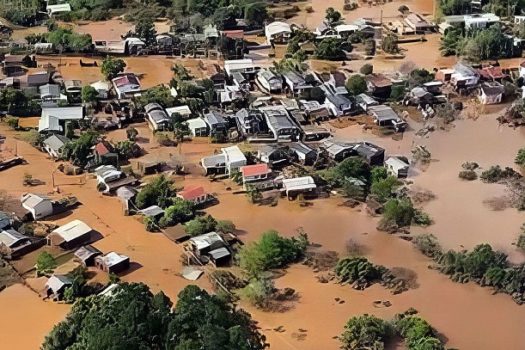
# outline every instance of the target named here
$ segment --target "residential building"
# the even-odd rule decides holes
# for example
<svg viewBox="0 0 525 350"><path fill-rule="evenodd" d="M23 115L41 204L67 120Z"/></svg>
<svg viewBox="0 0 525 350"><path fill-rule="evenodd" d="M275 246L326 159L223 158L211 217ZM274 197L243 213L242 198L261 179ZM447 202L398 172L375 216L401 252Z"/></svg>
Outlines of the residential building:
<svg viewBox="0 0 525 350"><path fill-rule="evenodd" d="M60 101L67 103L67 97L61 94L61 90L59 85L55 84L46 84L38 87L41 100L43 105L50 106L56 105Z"/></svg>
<svg viewBox="0 0 525 350"><path fill-rule="evenodd" d="M84 111L82 106L69 106L67 107L43 107L42 109L41 116L39 122L39 132L63 132L65 129L65 123L69 121L76 121L84 119Z"/></svg>
<svg viewBox="0 0 525 350"><path fill-rule="evenodd" d="M379 105L379 102L372 97L366 94L363 93L358 95L355 97L356 103L364 112L367 112L369 108L370 107Z"/></svg>
<svg viewBox="0 0 525 350"><path fill-rule="evenodd" d="M47 4L46 9L46 11L50 17L57 15L66 13L71 12L71 8L70 4L66 3L59 3L61 4L57 4L51 5L52 4Z"/></svg>
<svg viewBox="0 0 525 350"><path fill-rule="evenodd" d="M165 110L168 116L170 117L175 113L181 115L184 119L188 119L192 114L191 109L186 105L181 105L183 106L178 106L167 108Z"/></svg>
<svg viewBox="0 0 525 350"><path fill-rule="evenodd" d="M286 110L283 106L268 106L266 107L261 107L260 109L263 113L270 131L273 135L274 141L295 141L299 139L300 135L300 130L298 126L291 120Z"/></svg>
<svg viewBox="0 0 525 350"><path fill-rule="evenodd" d="M139 80L137 76L133 73L123 73L118 76L112 80L112 84L118 99L125 99L133 96L141 91L141 85Z"/></svg>
<svg viewBox="0 0 525 350"><path fill-rule="evenodd" d="M338 117L344 115L346 115L350 113L352 109L352 103L349 99L342 95L326 94L324 103L334 117Z"/></svg>
<svg viewBox="0 0 525 350"><path fill-rule="evenodd" d="M53 134L47 138L42 142L44 150L54 159L59 159L62 155L63 148L70 140L66 137L62 135L58 134Z"/></svg>
<svg viewBox="0 0 525 350"><path fill-rule="evenodd" d="M79 220L74 220L59 227L51 232L46 238L48 245L61 247L63 249L71 249L73 248L89 242L91 239L91 233L94 231L88 225L83 222Z"/></svg>
<svg viewBox="0 0 525 350"><path fill-rule="evenodd" d="M406 178L408 175L409 167L409 163L407 157L392 156L387 158L385 162L385 166L389 174L390 174L398 178Z"/></svg>
<svg viewBox="0 0 525 350"><path fill-rule="evenodd" d="M298 96L302 92L305 90L311 89L312 85L307 83L304 77L300 73L293 71L288 71L283 73L284 83L289 93L294 96Z"/></svg>
<svg viewBox="0 0 525 350"><path fill-rule="evenodd" d="M432 31L436 28L434 24L429 22L425 19L419 14L415 13L410 13L405 17L404 21L410 28L414 30L415 33L422 33Z"/></svg>
<svg viewBox="0 0 525 350"><path fill-rule="evenodd" d="M49 278L45 284L44 295L49 298L52 298L56 300L60 300L61 299L66 288L72 285L72 280L68 277L64 275L54 275Z"/></svg>
<svg viewBox="0 0 525 350"><path fill-rule="evenodd" d="M368 90L372 95L377 97L386 98L390 97L392 85L392 81L385 76L381 74L372 73L366 76L365 75L365 79L367 84Z"/></svg>
<svg viewBox="0 0 525 350"><path fill-rule="evenodd" d="M188 201L192 202L194 205L198 206L204 204L213 200L213 196L205 191L202 186L189 186L178 192L177 191L176 197Z"/></svg>
<svg viewBox="0 0 525 350"><path fill-rule="evenodd" d="M106 99L109 98L109 93L112 87L112 83L105 81L98 81L91 84L89 85L92 87L98 92L98 98L102 99Z"/></svg>
<svg viewBox="0 0 525 350"><path fill-rule="evenodd" d="M194 137L205 137L209 135L209 129L208 125L204 119L199 117L199 118L190 119L186 121L187 124L190 130L191 135Z"/></svg>
<svg viewBox="0 0 525 350"><path fill-rule="evenodd" d="M101 140L93 148L93 155L95 164L112 165L118 166L118 154L112 144L105 140Z"/></svg>
<svg viewBox="0 0 525 350"><path fill-rule="evenodd" d="M228 129L228 124L226 120L222 114L217 111L211 111L208 113L204 114L204 120L208 126L210 131L210 135L216 135L218 134L225 135Z"/></svg>
<svg viewBox="0 0 525 350"><path fill-rule="evenodd" d="M196 257L201 259L204 258L212 259L215 265L227 265L230 261L231 257L231 253L229 252L227 243L224 240L218 233L214 232L210 232L205 234L190 238L189 242Z"/></svg>
<svg viewBox="0 0 525 350"><path fill-rule="evenodd" d="M273 187L273 181L268 181L271 173L271 171L266 163L259 163L261 164L248 165L241 167L240 170L242 177L244 190L248 189L248 186L252 186L258 189L268 188Z"/></svg>
<svg viewBox="0 0 525 350"><path fill-rule="evenodd" d="M22 255L21 252L27 249L27 247L31 246L31 239L27 236L22 234L11 228L9 229L0 229L0 256L7 256L11 258Z"/></svg>
<svg viewBox="0 0 525 350"><path fill-rule="evenodd" d="M238 146L229 146L231 147L222 148L222 154L224 155L226 164L226 173L229 174L239 169L247 164L247 160L245 156Z"/></svg>
<svg viewBox="0 0 525 350"><path fill-rule="evenodd" d="M248 91L251 89L251 85L250 80L247 76L239 72L234 72L231 77L232 83L233 81L233 86L237 87L240 91Z"/></svg>
<svg viewBox="0 0 525 350"><path fill-rule="evenodd" d="M30 212L34 220L39 220L53 214L53 203L50 198L40 195L29 193L24 193L21 198L21 204L23 208Z"/></svg>
<svg viewBox="0 0 525 350"><path fill-rule="evenodd" d="M281 92L283 85L283 80L280 75L276 74L272 70L268 69L262 69L257 75L256 79L259 85L266 91L270 93L277 93Z"/></svg>
<svg viewBox="0 0 525 350"><path fill-rule="evenodd" d="M498 104L502 102L503 97L505 89L503 85L498 82L495 81L491 82L485 82L480 85L480 89L478 97L481 103L486 105L491 104Z"/></svg>
<svg viewBox="0 0 525 350"><path fill-rule="evenodd" d="M130 268L130 258L124 255L114 252L110 252L104 255L100 255L95 257L95 266L104 271L108 273L119 273L126 270Z"/></svg>
<svg viewBox="0 0 525 350"><path fill-rule="evenodd" d="M249 77L253 77L258 72L260 68L254 63L252 59L238 59L236 60L228 60L224 61L224 69L226 73L231 78L235 72L240 73Z"/></svg>
<svg viewBox="0 0 525 350"><path fill-rule="evenodd" d="M292 32L290 24L283 22L279 21L275 21L265 26L265 33L266 39L268 44L286 44L289 40Z"/></svg>
<svg viewBox="0 0 525 350"><path fill-rule="evenodd" d="M154 131L156 131L168 129L171 123L171 119L170 118L164 109L160 104L156 103L150 103L145 106L145 110L149 127Z"/></svg>
<svg viewBox="0 0 525 350"><path fill-rule="evenodd" d="M266 124L264 115L261 111L254 109L249 110L244 108L235 113L235 118L238 128L241 133L245 137L261 133L265 133L268 132L268 128Z"/></svg>
<svg viewBox="0 0 525 350"><path fill-rule="evenodd" d="M315 192L317 187L314 180L311 176L302 177L287 179L282 180L283 191L288 198L295 196L299 194L303 194Z"/></svg>
<svg viewBox="0 0 525 350"><path fill-rule="evenodd" d="M342 38L346 38L352 34L353 34L359 31L359 26L358 26L354 24L341 24L334 27L334 28L337 34Z"/></svg>
<svg viewBox="0 0 525 350"><path fill-rule="evenodd" d="M96 265L95 264L95 258L98 256L102 255L102 252L96 248L91 245L86 245L81 247L74 252L74 260L80 262L82 266L87 267Z"/></svg>
<svg viewBox="0 0 525 350"><path fill-rule="evenodd" d="M460 62L454 66L454 73L451 74L450 80L453 85L457 88L468 88L473 87L478 85L480 77L480 74L472 67Z"/></svg>
<svg viewBox="0 0 525 350"><path fill-rule="evenodd" d="M385 105L380 105L376 106L373 106L368 109L368 113L374 118L374 122L379 126L393 128L397 132L403 131L407 128L407 123L399 117L397 113L390 107Z"/></svg>
<svg viewBox="0 0 525 350"><path fill-rule="evenodd" d="M331 139L327 139L329 140L324 140L321 144L322 149L327 152L330 159L340 162L349 157L355 154L353 146L342 143L336 142Z"/></svg>
<svg viewBox="0 0 525 350"><path fill-rule="evenodd" d="M317 158L317 151L301 142L296 143L291 143L289 146L290 150L293 151L296 156L298 161L302 164L309 166L314 164Z"/></svg>
<svg viewBox="0 0 525 350"><path fill-rule="evenodd" d="M385 150L380 147L368 142L361 142L353 144L353 148L355 152L359 157L363 159L371 166L382 166L384 162L384 158Z"/></svg>

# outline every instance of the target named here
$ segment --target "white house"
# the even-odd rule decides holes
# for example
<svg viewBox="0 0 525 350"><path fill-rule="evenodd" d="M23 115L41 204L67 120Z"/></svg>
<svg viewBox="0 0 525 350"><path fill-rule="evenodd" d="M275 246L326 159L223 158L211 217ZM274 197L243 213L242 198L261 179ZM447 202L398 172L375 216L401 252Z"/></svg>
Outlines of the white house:
<svg viewBox="0 0 525 350"><path fill-rule="evenodd" d="M166 109L166 113L170 116L175 113L179 114L184 118L186 119L190 117L192 113L190 108L186 105L181 105L183 106L178 106L167 108Z"/></svg>
<svg viewBox="0 0 525 350"><path fill-rule="evenodd" d="M147 117L148 123L150 127L153 131L164 130L167 128L171 121L170 118L162 106L157 103L149 103L144 107Z"/></svg>
<svg viewBox="0 0 525 350"><path fill-rule="evenodd" d="M53 214L53 205L51 200L47 197L31 193L27 193L22 195L21 199L21 203L22 207L29 211L35 220L38 220Z"/></svg>
<svg viewBox="0 0 525 350"><path fill-rule="evenodd" d="M392 156L388 158L387 158L385 162L385 166L389 174L390 174L399 178L405 178L408 176L409 164L406 158L402 157Z"/></svg>
<svg viewBox="0 0 525 350"><path fill-rule="evenodd" d="M132 97L137 94L141 91L141 86L140 82L138 78L135 74L131 73L124 73L111 80L118 99L124 99L130 97Z"/></svg>
<svg viewBox="0 0 525 350"><path fill-rule="evenodd" d="M231 77L233 73L237 72L243 74L255 74L260 68L254 64L253 59L239 59L235 60L224 60L224 69L227 75Z"/></svg>
<svg viewBox="0 0 525 350"><path fill-rule="evenodd" d="M42 142L44 150L49 154L52 158L57 159L61 157L63 148L70 140L66 137L62 135L58 134L53 134Z"/></svg>
<svg viewBox="0 0 525 350"><path fill-rule="evenodd" d="M222 148L222 153L225 157L227 174L231 174L233 170L234 171L247 164L247 160L245 156L238 146L229 146L231 147Z"/></svg>
<svg viewBox="0 0 525 350"><path fill-rule="evenodd" d="M98 97L102 99L107 99L109 96L109 90L110 92L112 86L110 82L104 81L99 81L92 83L90 86L94 88L98 93Z"/></svg>
<svg viewBox="0 0 525 350"><path fill-rule="evenodd" d="M48 245L58 246L64 249L70 249L74 247L78 246L89 241L91 237L92 228L83 222L79 220L74 220L62 226L61 226L54 230L46 237Z"/></svg>
<svg viewBox="0 0 525 350"><path fill-rule="evenodd" d="M287 179L282 179L283 190L288 197L292 194L296 194L301 193L314 191L316 189L316 185L314 179L310 176L303 177Z"/></svg>
<svg viewBox="0 0 525 350"><path fill-rule="evenodd" d="M272 43L277 43L282 44L287 43L290 38L292 31L290 25L287 23L279 21L275 21L265 26L265 34L268 44Z"/></svg>
<svg viewBox="0 0 525 350"><path fill-rule="evenodd" d="M186 121L192 135L192 136L197 137L203 137L208 136L209 132L208 124L206 122L203 118L199 117L199 118L190 119Z"/></svg>
<svg viewBox="0 0 525 350"><path fill-rule="evenodd" d="M84 115L83 106L69 106L67 107L43 107L42 109L41 116L39 122L39 132L48 131L63 131L63 127L61 124L67 121L79 120L83 119Z"/></svg>
<svg viewBox="0 0 525 350"><path fill-rule="evenodd" d="M70 4L66 3L62 3L64 4L47 5L46 10L49 16L53 16L59 14L70 12L71 12L71 8Z"/></svg>
<svg viewBox="0 0 525 350"><path fill-rule="evenodd" d="M352 103L349 99L342 95L330 94L326 94L324 103L331 112L332 116L336 117L344 115L349 114L352 108Z"/></svg>

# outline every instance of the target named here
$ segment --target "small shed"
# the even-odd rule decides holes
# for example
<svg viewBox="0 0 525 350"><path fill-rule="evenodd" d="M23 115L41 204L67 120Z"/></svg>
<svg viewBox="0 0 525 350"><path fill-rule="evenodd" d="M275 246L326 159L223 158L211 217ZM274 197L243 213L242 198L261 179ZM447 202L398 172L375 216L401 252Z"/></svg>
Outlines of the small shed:
<svg viewBox="0 0 525 350"><path fill-rule="evenodd" d="M164 210L158 206L157 205L153 205L139 211L139 213L146 217L157 218L163 215L164 215Z"/></svg>
<svg viewBox="0 0 525 350"><path fill-rule="evenodd" d="M287 179L282 180L283 190L286 194L286 196L290 197L302 193L310 193L315 191L317 187L314 180L311 176L302 177Z"/></svg>
<svg viewBox="0 0 525 350"><path fill-rule="evenodd" d="M391 156L385 161L385 165L389 173L399 178L406 178L408 175L409 167L409 163L407 158L405 157L395 156Z"/></svg>
<svg viewBox="0 0 525 350"><path fill-rule="evenodd" d="M110 252L105 255L101 256L97 256L95 259L95 265L100 269L108 273L119 273L126 270L130 268L130 260L127 256L114 252Z"/></svg>
<svg viewBox="0 0 525 350"><path fill-rule="evenodd" d="M72 285L72 281L68 276L62 275L53 275L46 281L44 292L47 297L57 299L61 299L63 293L66 288Z"/></svg>
<svg viewBox="0 0 525 350"><path fill-rule="evenodd" d="M479 99L481 103L486 105L493 104L497 104L501 103L503 98L504 92L504 86L496 81L491 82L485 82L480 85Z"/></svg>
<svg viewBox="0 0 525 350"><path fill-rule="evenodd" d="M84 267L93 266L95 265L95 258L100 255L102 254L102 252L96 248L91 245L86 245L81 247L74 252L74 259L81 263Z"/></svg>

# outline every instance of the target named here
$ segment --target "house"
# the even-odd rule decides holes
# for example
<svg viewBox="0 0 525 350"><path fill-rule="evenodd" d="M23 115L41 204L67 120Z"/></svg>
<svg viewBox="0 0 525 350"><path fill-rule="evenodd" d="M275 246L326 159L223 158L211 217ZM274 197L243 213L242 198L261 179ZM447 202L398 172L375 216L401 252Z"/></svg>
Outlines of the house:
<svg viewBox="0 0 525 350"><path fill-rule="evenodd" d="M305 90L311 89L312 85L307 83L304 77L300 73L293 71L288 71L283 73L284 83L289 93L294 96L298 96L302 92Z"/></svg>
<svg viewBox="0 0 525 350"><path fill-rule="evenodd" d="M353 147L350 145L333 141L332 139L327 139L329 140L324 140L321 144L322 149L327 152L330 159L340 162L349 157L355 154Z"/></svg>
<svg viewBox="0 0 525 350"><path fill-rule="evenodd" d="M338 117L344 115L346 115L350 113L352 109L352 103L349 99L342 95L330 94L326 94L324 103L334 117Z"/></svg>
<svg viewBox="0 0 525 350"><path fill-rule="evenodd" d="M71 249L80 245L84 243L88 243L91 239L92 228L83 222L79 220L74 220L62 226L61 226L54 230L46 237L48 245L57 246L63 249Z"/></svg>
<svg viewBox="0 0 525 350"><path fill-rule="evenodd" d="M46 11L50 17L57 15L66 13L71 12L71 8L70 4L66 3L62 3L60 4L53 4L55 5L48 4L46 7Z"/></svg>
<svg viewBox="0 0 525 350"><path fill-rule="evenodd" d="M57 299L57 300L61 299L64 292L67 287L71 286L73 282L68 276L62 275L54 275L49 278L45 284L44 293L49 298Z"/></svg>
<svg viewBox="0 0 525 350"><path fill-rule="evenodd" d="M248 91L251 89L251 85L250 81L246 76L239 72L234 72L231 77L232 83L233 81L233 86L237 87L240 90L244 91Z"/></svg>
<svg viewBox="0 0 525 350"><path fill-rule="evenodd" d="M204 120L208 126L210 131L210 135L218 135L216 134L225 135L228 128L228 124L226 120L221 113L215 111L211 111L208 113L204 114Z"/></svg>
<svg viewBox="0 0 525 350"><path fill-rule="evenodd" d="M109 98L109 93L112 87L112 83L105 81L98 81L91 84L89 85L92 87L98 92L98 98L102 99L106 99Z"/></svg>
<svg viewBox="0 0 525 350"><path fill-rule="evenodd" d="M239 130L244 137L248 136L267 132L268 128L266 124L264 115L261 111L253 109L247 110L249 109L244 108L235 113L235 119Z"/></svg>
<svg viewBox="0 0 525 350"><path fill-rule="evenodd" d="M69 106L67 107L43 107L42 109L41 116L39 122L39 132L62 132L65 128L65 123L69 121L76 121L84 119L84 111L82 106Z"/></svg>
<svg viewBox="0 0 525 350"><path fill-rule="evenodd" d="M40 98L43 104L51 105L56 104L60 101L67 103L67 97L61 94L61 90L59 85L55 84L46 84L38 87Z"/></svg>
<svg viewBox="0 0 525 350"><path fill-rule="evenodd" d="M21 204L23 208L30 212L34 220L38 220L53 214L53 203L50 198L43 196L35 194L30 193L22 194L21 200Z"/></svg>
<svg viewBox="0 0 525 350"><path fill-rule="evenodd" d="M106 185L121 178L123 175L122 171L117 170L115 166L111 165L103 165L96 168L95 171L96 176L97 180L97 184L102 184Z"/></svg>
<svg viewBox="0 0 525 350"><path fill-rule="evenodd" d="M163 209L156 205L153 205L146 208L139 210L139 214L143 215L144 217L151 218L155 218L159 219L165 213Z"/></svg>
<svg viewBox="0 0 525 350"><path fill-rule="evenodd" d="M317 153L315 150L301 142L297 142L299 143L292 143L289 145L289 149L294 152L296 156L298 161L302 164L307 165L313 165L315 162L317 158Z"/></svg>
<svg viewBox="0 0 525 350"><path fill-rule="evenodd" d="M264 69L259 71L256 78L257 83L266 91L270 93L277 93L281 92L283 85L283 81L280 76L269 69Z"/></svg>
<svg viewBox="0 0 525 350"><path fill-rule="evenodd" d="M199 117L199 118L190 119L186 121L192 136L195 137L205 137L209 135L209 130L208 125L204 119Z"/></svg>
<svg viewBox="0 0 525 350"><path fill-rule="evenodd" d="M205 234L190 238L189 242L196 257L200 259L204 258L213 259L214 264L217 266L222 265L226 265L230 262L231 254L227 248L227 244L219 234L215 232L210 232Z"/></svg>
<svg viewBox="0 0 525 350"><path fill-rule="evenodd" d="M133 55L139 53L142 49L146 47L146 43L138 38L133 37L129 37L124 40L110 41L112 40L98 40L94 41L94 48L96 52L106 54L128 54Z"/></svg>
<svg viewBox="0 0 525 350"><path fill-rule="evenodd" d="M391 107L384 105L379 105L377 106L373 106L368 109L369 114L374 118L374 122L379 126L387 127L392 128L397 132L403 131L407 128L407 123L400 118L397 114Z"/></svg>
<svg viewBox="0 0 525 350"><path fill-rule="evenodd" d="M268 181L271 171L266 163L259 163L261 164L248 165L240 168L241 175L242 173L243 186L245 190L250 186L256 187L258 189L273 187L273 182Z"/></svg>
<svg viewBox="0 0 525 350"><path fill-rule="evenodd" d="M476 86L478 83L480 78L480 74L473 68L465 64L460 62L454 66L454 73L452 73L450 80L453 85L457 88L467 88Z"/></svg>
<svg viewBox="0 0 525 350"><path fill-rule="evenodd" d="M238 146L229 146L231 147L222 148L222 154L224 155L226 164L226 170L227 174L231 174L232 172L237 170L241 167L247 165L247 160L245 156Z"/></svg>
<svg viewBox="0 0 525 350"><path fill-rule="evenodd" d="M186 105L181 105L183 106L178 106L167 108L165 109L168 116L170 117L174 114L178 114L184 118L184 119L188 119L192 114L191 109Z"/></svg>
<svg viewBox="0 0 525 350"><path fill-rule="evenodd" d="M392 84L392 81L385 76L381 74L371 73L373 74L366 75L365 78L367 86L369 92L374 96L385 98L390 97Z"/></svg>
<svg viewBox="0 0 525 350"><path fill-rule="evenodd" d="M95 258L100 255L102 255L102 252L96 248L91 245L86 245L81 247L74 252L74 260L80 262L82 266L86 267L95 265Z"/></svg>
<svg viewBox="0 0 525 350"><path fill-rule="evenodd" d="M105 140L101 140L93 148L93 153L95 164L103 164L107 165L111 164L118 165L118 155L114 148L112 144Z"/></svg>
<svg viewBox="0 0 525 350"><path fill-rule="evenodd" d="M423 86L425 89L427 91L434 95L439 95L443 92L442 91L443 82L438 80L434 80L436 81L432 81L424 83Z"/></svg>
<svg viewBox="0 0 525 350"><path fill-rule="evenodd" d="M362 94L357 95L355 99L357 105L365 112L367 112L370 107L379 105L379 102L377 101L372 97L366 94L362 93Z"/></svg>
<svg viewBox="0 0 525 350"><path fill-rule="evenodd" d="M434 96L423 87L417 86L419 87L415 87L409 92L408 97L408 102L409 102L415 105L421 105L423 106L427 104L432 104L433 100L434 100Z"/></svg>
<svg viewBox="0 0 525 350"><path fill-rule="evenodd" d="M21 255L16 253L26 247L31 245L31 241L29 237L22 234L13 229L0 229L0 255L5 255L11 258Z"/></svg>
<svg viewBox="0 0 525 350"><path fill-rule="evenodd" d="M58 134L53 134L47 138L42 142L44 150L54 159L59 159L62 155L63 148L70 140L66 137L62 135Z"/></svg>
<svg viewBox="0 0 525 350"><path fill-rule="evenodd" d="M399 178L405 178L408 176L409 164L407 157L391 156L385 162L385 166L389 174L390 174Z"/></svg>
<svg viewBox="0 0 525 350"><path fill-rule="evenodd" d="M435 27L435 25L431 23L430 23L420 15L416 13L410 13L405 17L404 21L410 28L414 30L415 33L422 33L427 32L434 31Z"/></svg>
<svg viewBox="0 0 525 350"><path fill-rule="evenodd" d="M208 64L203 68L205 68L208 79L212 80L214 85L214 88L219 89L223 89L226 84L226 76L222 71L219 65L214 63L210 63L212 64Z"/></svg>
<svg viewBox="0 0 525 350"><path fill-rule="evenodd" d="M4 68L12 66L15 67L19 66L21 67L25 67L32 68L36 67L36 58L35 56L25 55L20 55L6 54L3 59L2 64Z"/></svg>
<svg viewBox="0 0 525 350"><path fill-rule="evenodd" d="M114 89L118 99L124 99L130 97L132 97L137 94L141 91L141 85L139 80L137 76L133 73L123 73L111 80Z"/></svg>
<svg viewBox="0 0 525 350"><path fill-rule="evenodd" d="M478 97L481 103L486 105L491 104L498 104L502 102L503 97L505 89L503 85L495 81L491 82L485 82L480 85L480 89Z"/></svg>
<svg viewBox="0 0 525 350"><path fill-rule="evenodd" d="M9 228L12 224L12 220L11 215L10 215L3 211L0 211L0 230L3 229Z"/></svg>
<svg viewBox="0 0 525 350"><path fill-rule="evenodd" d="M501 67L502 66L487 66L489 67L484 67L480 69L478 69L478 72L483 80L492 81L497 81L501 82L501 80L507 77L508 77L508 75L504 73Z"/></svg>
<svg viewBox="0 0 525 350"><path fill-rule="evenodd" d="M332 136L332 135L329 129L323 127L319 127L314 125L304 125L306 126L302 126L302 140L306 142L313 141L319 141Z"/></svg>
<svg viewBox="0 0 525 350"><path fill-rule="evenodd" d="M50 74L47 72L43 71L41 72L37 72L29 74L27 74L26 79L26 83L27 87L38 87L49 83L50 81Z"/></svg>
<svg viewBox="0 0 525 350"><path fill-rule="evenodd" d="M384 149L371 143L367 142L362 142L353 144L353 149L358 156L363 159L371 166L379 166L383 165L384 161L384 157L385 151Z"/></svg>
<svg viewBox="0 0 525 350"><path fill-rule="evenodd" d="M171 123L171 119L170 118L164 109L160 104L156 103L150 103L145 106L145 110L147 118L148 124L153 131L156 131L168 129Z"/></svg>
<svg viewBox="0 0 525 350"><path fill-rule="evenodd" d="M435 75L436 80L438 80L442 82L447 82L451 81L452 77L452 76L455 72L455 70L450 68L442 68L437 71Z"/></svg>
<svg viewBox="0 0 525 350"><path fill-rule="evenodd" d="M78 80L65 80L64 83L65 90L68 95L73 96L78 98L81 97L82 85L82 81Z"/></svg>
<svg viewBox="0 0 525 350"><path fill-rule="evenodd" d="M123 212L126 216L130 214L130 207L134 205L132 201L133 201L138 191L134 188L129 186L121 186L123 187L119 187L116 191L116 194L117 198L121 201L123 209Z"/></svg>
<svg viewBox="0 0 525 350"><path fill-rule="evenodd" d="M110 252L104 255L100 255L95 257L95 266L105 272L110 273L119 273L126 270L130 268L130 258L124 255L114 252Z"/></svg>
<svg viewBox="0 0 525 350"><path fill-rule="evenodd" d="M253 59L239 59L235 60L224 60L224 69L226 73L229 77L232 77L234 73L240 73L249 77L254 77L259 70L261 68L254 64Z"/></svg>
<svg viewBox="0 0 525 350"><path fill-rule="evenodd" d="M295 141L299 139L300 135L300 130L298 126L293 122L289 116L287 110L282 106L265 106L258 109L263 113L270 132L272 133L274 140L279 142L282 141Z"/></svg>
<svg viewBox="0 0 525 350"><path fill-rule="evenodd" d="M299 194L310 193L315 192L317 186L316 185L313 178L310 176L301 177L282 180L283 191L288 198L295 196Z"/></svg>
<svg viewBox="0 0 525 350"><path fill-rule="evenodd" d="M342 38L346 38L352 34L353 34L359 31L359 26L358 26L354 24L341 24L334 27L334 28L337 34Z"/></svg>
<svg viewBox="0 0 525 350"><path fill-rule="evenodd" d="M206 192L202 186L189 186L178 192L177 191L176 197L188 201L192 202L195 206L201 205L212 200L213 200L213 196Z"/></svg>
<svg viewBox="0 0 525 350"><path fill-rule="evenodd" d="M265 26L265 33L266 39L268 44L286 44L289 40L292 32L290 24L283 22L279 21L275 21Z"/></svg>
<svg viewBox="0 0 525 350"><path fill-rule="evenodd" d="M493 24L501 22L499 17L492 13L480 13L482 14L462 15L458 15L446 16L442 18L442 21L439 25L439 30L441 34L445 35L449 28L454 27L458 28L463 27L466 29L484 29L488 27Z"/></svg>
<svg viewBox="0 0 525 350"><path fill-rule="evenodd" d="M260 161L264 163L268 164L269 167L274 168L284 166L289 164L291 159L290 155L290 151L288 147L277 145L272 145L268 144L266 145L260 145L257 150L256 158Z"/></svg>

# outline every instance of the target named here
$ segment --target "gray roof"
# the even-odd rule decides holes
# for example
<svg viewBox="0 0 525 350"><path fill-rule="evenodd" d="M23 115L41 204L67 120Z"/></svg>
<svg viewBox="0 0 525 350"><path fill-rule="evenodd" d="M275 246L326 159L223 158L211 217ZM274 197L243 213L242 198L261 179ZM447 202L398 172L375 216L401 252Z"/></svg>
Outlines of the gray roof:
<svg viewBox="0 0 525 350"><path fill-rule="evenodd" d="M226 121L223 116L219 113L215 111L209 111L211 112L205 114L204 117L205 120L207 124L211 126L219 124L226 124Z"/></svg>
<svg viewBox="0 0 525 350"><path fill-rule="evenodd" d="M0 233L0 244L3 244L8 247L11 247L15 245L19 242L23 240L28 239L28 237L20 233L13 229L9 229L5 230L1 230Z"/></svg>
<svg viewBox="0 0 525 350"><path fill-rule="evenodd" d="M341 95L335 95L327 94L326 96L326 100L327 99L337 107L348 106L352 105L351 104L351 101L347 98Z"/></svg>
<svg viewBox="0 0 525 350"><path fill-rule="evenodd" d="M271 79L276 79L280 81L282 81L282 78L278 75L269 69L264 69L259 72L258 75L268 81L273 80Z"/></svg>
<svg viewBox="0 0 525 350"><path fill-rule="evenodd" d="M39 91L40 95L41 98L48 97L56 97L56 98L60 97L60 86L56 84L46 84L39 87Z"/></svg>
<svg viewBox="0 0 525 350"><path fill-rule="evenodd" d="M52 290L53 294L58 292L64 287L72 284L72 282L70 278L64 275L54 275L50 277L46 283L46 287Z"/></svg>
<svg viewBox="0 0 525 350"><path fill-rule="evenodd" d="M139 211L139 212L145 216L150 217L154 217L165 214L164 213L164 210L158 206L157 205L153 205L151 206L146 208Z"/></svg>
<svg viewBox="0 0 525 350"><path fill-rule="evenodd" d="M300 86L309 86L306 82L303 76L300 74L294 71L286 71L288 72L284 72L283 75L285 78L286 79L290 81L295 85Z"/></svg>
<svg viewBox="0 0 525 350"><path fill-rule="evenodd" d="M305 155L316 151L303 143L299 142L297 143L291 143L289 146L289 148L298 154L303 154Z"/></svg>
<svg viewBox="0 0 525 350"><path fill-rule="evenodd" d="M11 217L6 213L2 211L0 211L0 229L3 229L10 226L11 224Z"/></svg>
<svg viewBox="0 0 525 350"><path fill-rule="evenodd" d="M71 141L66 137L62 135L56 134L54 134L49 137L43 141L44 145L46 145L53 150L57 152L67 143Z"/></svg>
<svg viewBox="0 0 525 350"><path fill-rule="evenodd" d="M369 108L369 110L376 120L380 121L396 120L400 118L399 117L395 111L390 107L385 105L380 105L376 106L373 106Z"/></svg>
<svg viewBox="0 0 525 350"><path fill-rule="evenodd" d="M218 155L214 155L202 158L201 162L204 167L209 168L214 167L225 166L226 160L226 156L223 154L216 154Z"/></svg>
<svg viewBox="0 0 525 350"><path fill-rule="evenodd" d="M221 259L222 258L227 257L231 255L227 248L223 247L222 247L220 248L219 248L212 250L207 254L211 255L209 256L215 260Z"/></svg>
<svg viewBox="0 0 525 350"><path fill-rule="evenodd" d="M102 252L96 248L90 245L86 245L81 247L74 252L74 256L83 261L85 261L90 258L102 254Z"/></svg>

